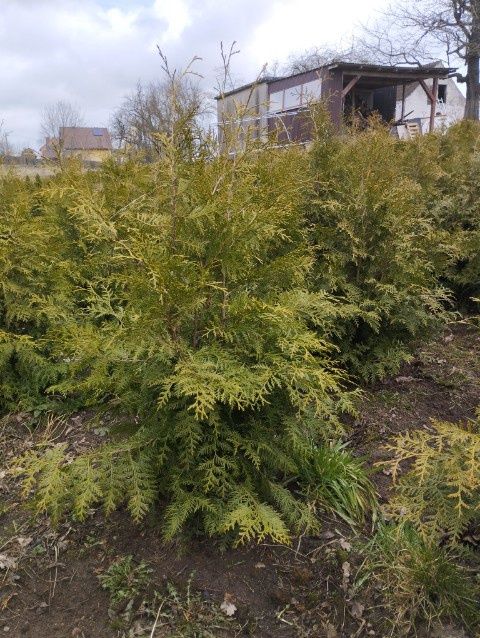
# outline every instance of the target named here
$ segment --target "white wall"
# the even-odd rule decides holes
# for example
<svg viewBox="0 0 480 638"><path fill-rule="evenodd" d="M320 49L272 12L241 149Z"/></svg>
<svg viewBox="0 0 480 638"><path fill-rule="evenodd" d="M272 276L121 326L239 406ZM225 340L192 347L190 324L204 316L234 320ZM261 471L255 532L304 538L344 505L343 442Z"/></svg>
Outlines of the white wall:
<svg viewBox="0 0 480 638"><path fill-rule="evenodd" d="M261 82L217 101L217 112L220 140L224 144L229 131L239 128L239 134L233 134L236 143L244 141L248 137L265 140L267 135L268 87L267 82Z"/></svg>
<svg viewBox="0 0 480 638"><path fill-rule="evenodd" d="M455 81L451 78L446 80L440 80L438 85L446 85L446 100L445 104L439 102L437 105L435 121L435 128L438 129L449 126L463 118L465 103L465 98L459 89ZM420 84L417 84L414 90L405 100L405 107L404 111L407 120L421 118L422 124L422 132L427 133L429 129L430 113L430 105L426 94ZM400 119L402 107L401 99L397 100L396 111L396 119ZM407 137L405 127L398 126L400 137ZM431 90L433 84L433 80L427 80L426 83ZM402 95L400 87L397 97ZM410 115L406 115L411 111L413 111Z"/></svg>

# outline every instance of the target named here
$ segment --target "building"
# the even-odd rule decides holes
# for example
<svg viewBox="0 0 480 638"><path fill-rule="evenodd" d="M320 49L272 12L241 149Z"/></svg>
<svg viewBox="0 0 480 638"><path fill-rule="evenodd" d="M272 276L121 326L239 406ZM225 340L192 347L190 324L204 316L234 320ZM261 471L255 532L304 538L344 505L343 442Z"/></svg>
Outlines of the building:
<svg viewBox="0 0 480 638"><path fill-rule="evenodd" d="M229 135L235 131L231 142L238 148L247 136L264 141L275 131L280 143L306 143L311 137L311 123L306 114L312 101L324 101L335 126L340 130L345 116L353 114L361 118L376 112L386 122L391 123L399 137L413 136L448 125L462 117L465 100L451 76L455 70L436 65L420 67L404 67L336 62L316 69L284 77L267 77L216 97L219 134L222 143L229 147Z"/></svg>
<svg viewBox="0 0 480 638"><path fill-rule="evenodd" d="M59 159L59 157L75 157L87 162L91 162L96 163L101 162L109 156L112 152L112 144L110 135L107 128L95 127L60 127L58 138L47 137L45 143L40 149L40 153L43 158L52 160Z"/></svg>
<svg viewBox="0 0 480 638"><path fill-rule="evenodd" d="M19 157L19 162L25 165L32 165L36 164L37 160L37 155L35 151L31 148L26 147L22 150Z"/></svg>
<svg viewBox="0 0 480 638"><path fill-rule="evenodd" d="M395 119L399 122L404 122L404 124L399 124L397 128L398 133L401 138L409 138L407 125L413 123L418 125L420 133L427 133L429 129L431 103L420 83L414 82L409 84L397 87L397 102ZM436 129L450 126L463 118L465 107L465 97L460 90L457 84L453 78L444 78L439 80L438 85L437 105L436 105L434 125ZM427 88L432 89L432 81L426 80Z"/></svg>
<svg viewBox="0 0 480 638"><path fill-rule="evenodd" d="M58 138L46 137L45 142L39 149L39 154L42 159L51 160L58 159L59 153L59 149Z"/></svg>

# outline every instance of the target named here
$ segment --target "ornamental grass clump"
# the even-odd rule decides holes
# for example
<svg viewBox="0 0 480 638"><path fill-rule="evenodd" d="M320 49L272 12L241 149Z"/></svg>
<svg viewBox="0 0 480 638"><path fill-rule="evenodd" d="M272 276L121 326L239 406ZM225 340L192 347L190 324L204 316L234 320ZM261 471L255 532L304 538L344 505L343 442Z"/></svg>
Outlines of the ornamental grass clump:
<svg viewBox="0 0 480 638"><path fill-rule="evenodd" d="M407 524L382 524L364 549L365 559L357 575L357 586L367 586L375 598L378 613L382 614L382 620L389 635L394 636L417 635L417 631L422 627L429 636L439 623L461 623L477 636L480 625L479 586L474 577L474 570L469 569L458 553L438 545L436 541L423 539L415 529Z"/></svg>

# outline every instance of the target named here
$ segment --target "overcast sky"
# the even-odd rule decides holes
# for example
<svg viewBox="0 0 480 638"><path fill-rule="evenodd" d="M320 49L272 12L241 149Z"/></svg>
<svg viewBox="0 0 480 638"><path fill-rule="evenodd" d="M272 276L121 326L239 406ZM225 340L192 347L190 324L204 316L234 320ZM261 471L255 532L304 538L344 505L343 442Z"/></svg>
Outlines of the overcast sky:
<svg viewBox="0 0 480 638"><path fill-rule="evenodd" d="M86 125L108 125L111 114L140 79L146 81L159 77L160 67L156 47L158 43L166 53L173 67L184 65L194 54L202 57L196 68L205 78L205 87L214 91L216 70L220 64L219 43L236 40L241 53L235 57L233 68L235 78L239 83L252 80L265 63L285 62L290 55L316 46L348 43L358 24L385 6L385 0L340 0L334 2L323 0L0 0L0 118L17 150L27 145L38 149L40 141L40 113L43 106L61 99L76 103L83 112Z"/></svg>

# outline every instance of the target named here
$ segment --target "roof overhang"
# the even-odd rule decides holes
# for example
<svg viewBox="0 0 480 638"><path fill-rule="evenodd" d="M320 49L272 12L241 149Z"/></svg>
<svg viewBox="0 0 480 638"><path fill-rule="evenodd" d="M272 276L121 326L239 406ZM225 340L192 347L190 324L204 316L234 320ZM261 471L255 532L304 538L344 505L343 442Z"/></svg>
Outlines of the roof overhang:
<svg viewBox="0 0 480 638"><path fill-rule="evenodd" d="M265 83L269 83L280 78L275 76L265 76L252 82L248 83L226 92L217 95L214 99L219 100L241 92L248 89L253 89L253 87L261 85Z"/></svg>
<svg viewBox="0 0 480 638"><path fill-rule="evenodd" d="M429 65L421 66L390 66L384 65L337 62L310 70L319 71L323 69L343 71L344 78L347 82L357 76L361 77L358 83L358 88L373 89L391 85L406 84L434 78L447 79L456 73L456 68ZM297 76L305 75L306 70L292 75L275 77L271 76L266 76L260 79L219 95L214 98L220 100L264 83L270 84L275 81Z"/></svg>
<svg viewBox="0 0 480 638"><path fill-rule="evenodd" d="M441 79L446 79L456 72L456 68L447 68L430 66L416 67L403 67L365 64L343 63L337 63L328 66L330 71L338 70L343 72L344 81L348 82L352 78L359 77L357 87L373 89L391 85L406 84L434 78Z"/></svg>

